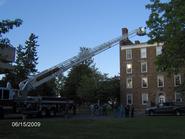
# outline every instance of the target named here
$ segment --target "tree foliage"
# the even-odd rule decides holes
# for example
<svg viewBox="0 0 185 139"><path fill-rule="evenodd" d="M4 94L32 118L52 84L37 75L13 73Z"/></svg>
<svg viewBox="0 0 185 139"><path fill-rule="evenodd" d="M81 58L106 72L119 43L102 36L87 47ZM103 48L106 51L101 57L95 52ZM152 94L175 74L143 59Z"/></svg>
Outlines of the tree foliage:
<svg viewBox="0 0 185 139"><path fill-rule="evenodd" d="M163 44L162 54L157 57L156 63L159 71L166 72L169 74L175 73L183 73L185 76L185 1L183 0L170 0L166 2L162 2L159 0L151 0L151 3L145 6L150 10L151 10L151 13L147 22L147 25L150 30L150 31L148 35L150 37L150 41L148 42L155 42L160 43L161 41L164 45ZM182 84L177 90L179 91L185 96L183 93L185 90L185 84L184 80Z"/></svg>
<svg viewBox="0 0 185 139"><path fill-rule="evenodd" d="M56 89L55 91L56 85L55 84L55 80L53 80L55 79L51 80L43 84L35 89L31 91L30 91L28 95L31 96L56 96L56 91L55 93Z"/></svg>
<svg viewBox="0 0 185 139"><path fill-rule="evenodd" d="M86 76L88 75L83 75L85 76L82 76L80 83L77 89L77 94L80 99L84 101L92 102L97 100L98 98L96 97L97 89L97 80L95 78L94 79L92 75Z"/></svg>
<svg viewBox="0 0 185 139"><path fill-rule="evenodd" d="M11 41L7 38L5 38L4 39L3 34L5 34L15 27L19 27L22 23L23 21L20 19L11 20L7 19L8 20L4 20L0 21L0 47L3 47L7 45L11 45L10 42ZM15 83L16 81L16 73L14 72L12 73L6 74L6 78L5 76L1 81L1 83L4 87L8 81L12 81L10 82Z"/></svg>
<svg viewBox="0 0 185 139"><path fill-rule="evenodd" d="M77 93L78 87L80 86L80 82L81 82L83 76L90 76L92 72L91 68L87 65L83 64L79 64L81 65L74 66L70 71L68 75L68 76L65 81L64 92L63 91L64 95L63 93L64 96L76 99L78 98Z"/></svg>
<svg viewBox="0 0 185 139"><path fill-rule="evenodd" d="M37 50L36 48L38 47L37 40L38 37L32 33L31 34L26 42L24 46L20 45L17 47L17 51L15 65L14 64L15 71L12 73L8 73L4 79L7 82L12 82L10 83L14 86L12 87L18 88L19 83L24 80L28 78L28 76L33 75L37 72L36 65L38 64L37 59L38 61Z"/></svg>
<svg viewBox="0 0 185 139"><path fill-rule="evenodd" d="M0 43L3 44L9 44L10 46L10 41L8 38L4 38L3 39L2 34L8 33L6 32L10 32L8 31L14 28L14 27L18 27L22 24L22 20L20 19L11 20L7 19L8 20L4 20L0 21Z"/></svg>
<svg viewBox="0 0 185 139"><path fill-rule="evenodd" d="M76 100L80 100L82 102L97 102L99 99L102 103L110 99L119 98L119 96L120 90L119 92L120 85L119 87L120 82L119 78L115 77L116 78L109 78L108 79L107 74L102 75L97 69L93 63L93 59L89 59L76 66L73 67L69 72L69 73L64 82L64 87L63 91L61 95L67 97L72 98ZM88 54L89 50L85 48L81 48L82 55L84 55Z"/></svg>
<svg viewBox="0 0 185 139"><path fill-rule="evenodd" d="M179 72L179 70L185 67L185 1L183 0L171 0L168 2L162 2L159 0L151 0L151 3L145 6L150 10L151 10L151 13L147 22L147 26L148 26L150 30L149 34L150 40L150 42L160 42L164 43L163 54L158 57L157 61L158 69L161 71L166 71L169 73L175 72L175 73Z"/></svg>
<svg viewBox="0 0 185 139"><path fill-rule="evenodd" d="M25 43L25 46L19 45L17 48L16 59L15 66L14 64L15 71L10 73L6 74L6 76L3 80L3 82L10 82L14 85L12 86L18 88L18 86L19 82L25 79L30 75L31 75L35 74L37 70L36 71L37 60L38 60L36 47L38 47L36 39L39 38L32 33L29 38ZM9 20L4 20L0 21L0 44L11 45L10 42L11 41L7 38L3 38L3 34L7 33L8 32L15 27L19 27L22 23L23 21L20 19L11 20L7 19Z"/></svg>
<svg viewBox="0 0 185 139"><path fill-rule="evenodd" d="M24 55L25 56L21 57L23 61L26 74L29 75L33 75L37 72L36 65L38 64L37 60L38 61L37 51L36 49L39 45L37 43L38 36L37 36L34 34L32 32L28 39L25 43L25 46L23 50L24 50Z"/></svg>
<svg viewBox="0 0 185 139"><path fill-rule="evenodd" d="M75 67L72 67L68 74L68 75L65 80L64 83L64 87L63 91L61 95L67 97L75 99L78 99L77 91L80 84L80 82L82 78L82 76L89 76L92 72L91 66L93 62L93 60L91 57L90 59L83 61L79 64L74 66ZM79 56L82 57L88 54L89 53L89 49L84 47L81 47L80 50Z"/></svg>
<svg viewBox="0 0 185 139"><path fill-rule="evenodd" d="M112 100L111 101L116 99L119 100L120 96L120 81L119 77L116 76L112 78L104 77L106 76L99 74L88 76L83 76L77 91L78 96L84 101L89 102L97 102L98 100L101 102L106 102L110 100Z"/></svg>
<svg viewBox="0 0 185 139"><path fill-rule="evenodd" d="M104 102L107 102L109 100L118 100L119 102L120 98L120 78L118 76L114 76L116 77L108 78L108 77L98 83L97 94L98 99Z"/></svg>
<svg viewBox="0 0 185 139"><path fill-rule="evenodd" d="M16 62L14 63L16 63L15 68L16 75L18 78L17 77L17 82L19 82L23 80L27 77L27 75L25 71L24 66L25 64L23 58L24 60L24 55L25 55L23 50L23 46L21 45L20 44L17 48Z"/></svg>
<svg viewBox="0 0 185 139"><path fill-rule="evenodd" d="M79 55L83 56L82 55L84 56L89 55L89 54L91 50L90 48L84 47L80 47L80 51ZM84 64L88 66L92 65L93 61L93 58L89 58L89 59L83 61L81 64Z"/></svg>

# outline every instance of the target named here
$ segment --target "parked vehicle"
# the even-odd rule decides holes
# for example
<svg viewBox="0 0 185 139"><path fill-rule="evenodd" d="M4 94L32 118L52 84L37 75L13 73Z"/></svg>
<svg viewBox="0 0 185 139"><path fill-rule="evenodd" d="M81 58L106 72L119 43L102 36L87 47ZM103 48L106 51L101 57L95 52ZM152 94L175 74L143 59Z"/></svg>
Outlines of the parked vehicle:
<svg viewBox="0 0 185 139"><path fill-rule="evenodd" d="M150 116L157 115L178 115L176 116L184 115L185 113L185 105L180 104L176 104L173 102L168 102L164 103L161 103L156 106L147 108L145 110L145 114Z"/></svg>

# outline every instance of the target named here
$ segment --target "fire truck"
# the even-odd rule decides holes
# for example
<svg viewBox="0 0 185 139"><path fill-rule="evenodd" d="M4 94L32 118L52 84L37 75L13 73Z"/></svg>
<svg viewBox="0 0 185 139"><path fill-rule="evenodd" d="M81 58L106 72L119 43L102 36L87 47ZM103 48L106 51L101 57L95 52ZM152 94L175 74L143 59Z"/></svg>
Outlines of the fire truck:
<svg viewBox="0 0 185 139"><path fill-rule="evenodd" d="M90 48L86 51L82 52L77 55L58 64L35 75L30 77L23 81L19 83L19 90L13 89L9 83L7 83L7 87L5 88L0 87L0 118L2 118L7 114L14 114L35 115L39 115L43 117L47 116L47 115L51 116L55 116L57 113L61 112L65 114L69 112L69 111L73 111L74 113L75 106L73 101L64 98L56 97L43 97L39 96L35 97L31 96L28 96L28 92L45 83L59 76L72 67L81 63L86 60L87 60L104 51L111 48L116 45L122 40L127 41L129 36L135 35L142 36L146 34L145 28L139 27L140 28L134 30L130 32L126 31L125 33L118 37L101 44L93 48Z"/></svg>

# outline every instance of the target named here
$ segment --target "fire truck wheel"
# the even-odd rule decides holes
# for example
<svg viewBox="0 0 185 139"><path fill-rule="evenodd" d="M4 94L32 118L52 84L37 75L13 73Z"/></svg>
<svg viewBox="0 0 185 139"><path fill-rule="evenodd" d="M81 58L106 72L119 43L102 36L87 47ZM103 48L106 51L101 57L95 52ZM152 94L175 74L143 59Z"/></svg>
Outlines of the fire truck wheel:
<svg viewBox="0 0 185 139"><path fill-rule="evenodd" d="M56 112L54 108L53 108L49 111L49 115L52 117L56 116Z"/></svg>
<svg viewBox="0 0 185 139"><path fill-rule="evenodd" d="M47 115L47 110L48 109L44 108L42 109L40 115L41 113L41 117L46 117Z"/></svg>
<svg viewBox="0 0 185 139"><path fill-rule="evenodd" d="M181 116L181 112L178 110L176 110L176 116Z"/></svg>
<svg viewBox="0 0 185 139"><path fill-rule="evenodd" d="M4 112L3 108L0 107L0 119L3 119L4 117Z"/></svg>

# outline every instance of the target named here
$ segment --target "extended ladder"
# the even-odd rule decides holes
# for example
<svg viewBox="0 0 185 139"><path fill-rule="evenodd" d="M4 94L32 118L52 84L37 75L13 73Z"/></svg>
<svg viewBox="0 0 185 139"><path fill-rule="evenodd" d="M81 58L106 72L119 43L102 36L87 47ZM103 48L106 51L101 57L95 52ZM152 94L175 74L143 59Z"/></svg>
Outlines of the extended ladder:
<svg viewBox="0 0 185 139"><path fill-rule="evenodd" d="M129 38L128 37L134 34L141 36L145 35L145 28L141 28L141 27L131 32L124 34L123 35L106 42L91 49L89 49L83 53L79 53L79 54L69 59L68 59L61 63L48 69L41 72L36 75L29 78L21 82L20 82L19 86L23 96L26 97L28 92L33 89L50 80L60 75L72 67L81 63L86 60L87 60L96 55L114 46L120 42L121 40L125 40Z"/></svg>

